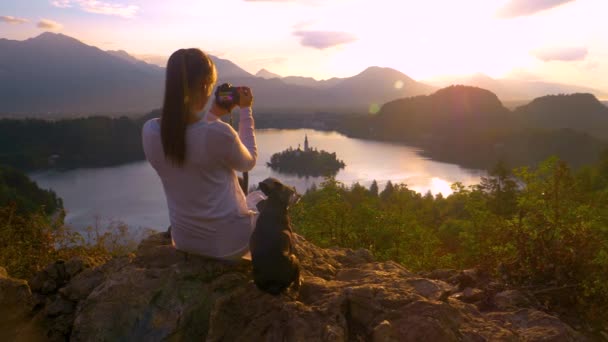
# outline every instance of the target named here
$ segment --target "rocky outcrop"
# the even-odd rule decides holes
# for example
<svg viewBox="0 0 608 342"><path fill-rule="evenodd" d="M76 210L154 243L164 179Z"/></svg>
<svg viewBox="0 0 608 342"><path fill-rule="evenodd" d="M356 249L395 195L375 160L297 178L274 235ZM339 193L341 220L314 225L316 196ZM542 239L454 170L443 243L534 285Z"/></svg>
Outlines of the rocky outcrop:
<svg viewBox="0 0 608 342"><path fill-rule="evenodd" d="M53 340L94 341L157 341L161 340L180 341L198 340L217 341L254 340L277 341L478 341L488 340L565 341L583 340L583 337L557 318L539 310L525 296L486 281L485 288L474 287L483 277L472 271L462 272L443 270L420 276L393 262L376 262L366 250L320 249L297 235L297 247L303 270L303 281L299 291L291 290L280 296L272 296L258 291L251 279L251 265L247 262L231 263L207 259L175 250L164 235L158 234L143 241L134 256L115 259L99 267L88 267L87 263L79 259L53 264L31 281L32 294L26 284L15 280L9 286L2 283L8 277L0 275L0 303L2 307L13 300L1 295L7 289L22 286L24 300L14 302L16 306L26 308L15 319L23 319L31 309L29 322L42 337ZM11 339L24 340L31 338L15 330Z"/></svg>

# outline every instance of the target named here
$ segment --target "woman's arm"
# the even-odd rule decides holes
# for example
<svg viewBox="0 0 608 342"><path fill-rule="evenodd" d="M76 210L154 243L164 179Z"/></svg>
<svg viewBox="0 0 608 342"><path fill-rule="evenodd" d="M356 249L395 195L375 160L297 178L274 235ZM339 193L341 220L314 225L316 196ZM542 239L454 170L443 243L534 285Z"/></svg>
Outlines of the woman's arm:
<svg viewBox="0 0 608 342"><path fill-rule="evenodd" d="M227 162L229 166L238 171L243 172L249 171L255 166L257 158L257 149L254 128L254 121L251 107L245 107L240 109L239 129L238 138L236 137L232 148L227 157Z"/></svg>

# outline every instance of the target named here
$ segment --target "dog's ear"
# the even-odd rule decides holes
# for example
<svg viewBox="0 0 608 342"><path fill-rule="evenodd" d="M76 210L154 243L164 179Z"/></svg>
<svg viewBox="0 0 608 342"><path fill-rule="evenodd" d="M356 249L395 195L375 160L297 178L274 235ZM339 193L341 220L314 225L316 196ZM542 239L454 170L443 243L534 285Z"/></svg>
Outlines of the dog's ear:
<svg viewBox="0 0 608 342"><path fill-rule="evenodd" d="M266 180L261 182L260 181L259 186L260 190L267 196L270 197L271 194L273 189L273 185L272 182L269 182Z"/></svg>

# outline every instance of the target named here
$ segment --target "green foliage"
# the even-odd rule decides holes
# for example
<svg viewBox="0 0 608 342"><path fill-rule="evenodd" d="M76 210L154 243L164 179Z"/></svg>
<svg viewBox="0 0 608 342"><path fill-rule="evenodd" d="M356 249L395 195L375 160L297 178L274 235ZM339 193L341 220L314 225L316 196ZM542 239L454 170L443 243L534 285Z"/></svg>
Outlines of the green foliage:
<svg viewBox="0 0 608 342"><path fill-rule="evenodd" d="M144 157L141 141L141 132L142 122L124 117L117 118L99 117L84 118L49 121L34 119L20 120L4 119L0 120L0 164L10 165L20 169L31 170L42 169L50 167L70 168L79 167L96 167L113 165L143 159Z"/></svg>
<svg viewBox="0 0 608 342"><path fill-rule="evenodd" d="M380 195L357 184L349 188L329 177L318 189L309 191L292 211L292 219L296 230L319 245L369 249L381 260L394 260L415 271L428 270L445 267L456 268L476 267L504 279L512 285L535 289L550 287L570 290L574 309L587 315L590 320L608 319L608 282L605 276L608 272L608 171L608 152L597 165L587 167L574 174L564 162L554 158L547 160L534 169L520 168L512 172L503 164L499 164L477 185L466 187L458 183L452 185L453 193L448 197L417 194L402 184L388 183Z"/></svg>
<svg viewBox="0 0 608 342"><path fill-rule="evenodd" d="M97 224L87 229L83 235L65 226L63 222L65 214L61 208L61 200L51 191L42 190L24 174L16 170L7 168L0 168L0 265L6 268L12 276L20 278L28 278L46 265L59 259L66 260L74 256L80 256L88 258L92 261L101 262L109 258L130 253L135 247L135 242L131 233L126 225L119 223L112 224L107 227L102 227Z"/></svg>
<svg viewBox="0 0 608 342"><path fill-rule="evenodd" d="M27 279L50 263L60 259L65 260L75 256L84 257L95 263L101 263L113 257L130 254L135 248L137 244L128 228L125 224L116 223L104 228L97 225L87 228L84 235L64 225L63 221L64 217L63 212L51 218L42 211L26 214L20 214L15 205L0 207L0 265L6 268L11 276Z"/></svg>
<svg viewBox="0 0 608 342"><path fill-rule="evenodd" d="M57 260L66 260L76 256L84 257L96 264L102 263L113 257L130 254L135 248L137 244L127 226L123 224L114 224L104 228L97 226L87 228L84 235L63 224L64 214L51 218L41 211L27 214L20 214L15 205L10 206L0 207L0 264L7 269L10 275L14 277L28 279L47 265Z"/></svg>
<svg viewBox="0 0 608 342"><path fill-rule="evenodd" d="M10 204L14 204L18 209L20 214L28 214L37 212L41 206L46 214L51 214L62 208L62 202L53 191L40 189L35 182L31 181L25 174L9 167L4 167L0 166L0 207L8 206Z"/></svg>
<svg viewBox="0 0 608 342"><path fill-rule="evenodd" d="M354 248L367 248L374 252L380 259L387 260L392 259L403 263L417 270L437 268L449 265L447 256L438 249L441 243L434 233L425 228L428 221L434 221L437 213L424 205L425 198L404 186L395 187L391 192L383 191L384 198L380 198L372 192L357 184L349 188L332 178L327 178L317 191L309 191L293 209L291 214L294 224L300 232L316 243L324 247L339 246ZM424 215L416 216L416 212L424 212ZM399 204L406 204L405 208Z"/></svg>

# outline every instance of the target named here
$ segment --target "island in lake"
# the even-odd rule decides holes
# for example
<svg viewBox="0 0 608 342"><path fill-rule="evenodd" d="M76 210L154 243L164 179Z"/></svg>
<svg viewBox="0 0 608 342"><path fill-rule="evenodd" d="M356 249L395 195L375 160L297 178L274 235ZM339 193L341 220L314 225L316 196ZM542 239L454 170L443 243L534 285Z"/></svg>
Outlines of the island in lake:
<svg viewBox="0 0 608 342"><path fill-rule="evenodd" d="M291 147L284 151L273 154L270 160L267 164L270 168L281 173L296 174L299 176L312 176L314 177L335 175L341 169L345 167L345 163L341 160L337 159L336 153L330 153L322 150L320 151L315 148L310 148L307 136L305 136L303 151L299 145L297 149Z"/></svg>

